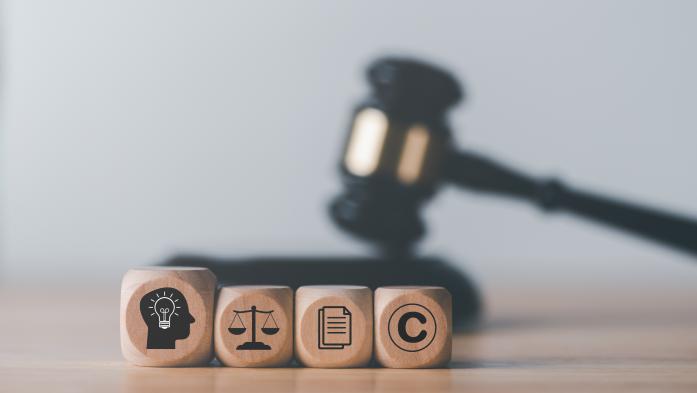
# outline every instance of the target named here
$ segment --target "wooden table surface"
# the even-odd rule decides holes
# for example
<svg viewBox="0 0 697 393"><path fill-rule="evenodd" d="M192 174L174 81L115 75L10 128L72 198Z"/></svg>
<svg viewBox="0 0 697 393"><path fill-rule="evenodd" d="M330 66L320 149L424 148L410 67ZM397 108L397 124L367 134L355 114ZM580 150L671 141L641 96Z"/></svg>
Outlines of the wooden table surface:
<svg viewBox="0 0 697 393"><path fill-rule="evenodd" d="M296 367L281 369L236 369L217 366L183 369L143 368L128 365L120 357L118 326L118 286L99 287L45 288L0 288L0 392L77 392L82 391L117 392L254 392L295 391L302 392L399 391L445 392L450 391L490 392L501 391L533 392L548 391L570 392L673 391L697 392L697 289L676 289L646 286L637 288L555 288L515 289L502 287L485 291L487 313L479 331L457 335L454 341L454 359L448 369L424 370L356 369L312 369Z"/></svg>

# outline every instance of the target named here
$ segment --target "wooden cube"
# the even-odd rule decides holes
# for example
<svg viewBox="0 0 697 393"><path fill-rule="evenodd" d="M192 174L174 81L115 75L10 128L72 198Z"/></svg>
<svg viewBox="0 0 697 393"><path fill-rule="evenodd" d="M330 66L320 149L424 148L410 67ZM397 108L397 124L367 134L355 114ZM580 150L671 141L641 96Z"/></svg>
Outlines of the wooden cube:
<svg viewBox="0 0 697 393"><path fill-rule="evenodd" d="M121 291L120 324L121 347L124 358L134 364L144 366L186 366L206 364L212 359L212 338L214 302L217 281L212 272L204 268L166 267L149 267L129 270L123 277Z"/></svg>
<svg viewBox="0 0 697 393"><path fill-rule="evenodd" d="M287 286L227 286L220 290L216 308L214 328L214 345L217 358L225 365L235 367L276 367L288 364L293 354L293 291Z"/></svg>
<svg viewBox="0 0 697 393"><path fill-rule="evenodd" d="M452 302L450 293L444 288L424 286L406 286L404 287L380 287L375 292L375 355L378 362L385 367L394 368L426 368L443 367L450 361L452 349Z"/></svg>
<svg viewBox="0 0 697 393"><path fill-rule="evenodd" d="M373 307L372 290L363 286L305 286L298 289L295 296L295 340L296 358L304 365L310 367L337 368L360 367L368 365L371 359L373 344Z"/></svg>

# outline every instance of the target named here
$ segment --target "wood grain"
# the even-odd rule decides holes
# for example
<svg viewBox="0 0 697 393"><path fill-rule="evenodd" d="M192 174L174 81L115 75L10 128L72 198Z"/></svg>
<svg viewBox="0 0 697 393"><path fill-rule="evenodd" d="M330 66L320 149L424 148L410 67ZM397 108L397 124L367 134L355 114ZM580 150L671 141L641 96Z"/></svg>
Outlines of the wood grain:
<svg viewBox="0 0 697 393"><path fill-rule="evenodd" d="M227 286L220 290L217 302L214 329L214 346L217 359L227 366L240 367L277 367L287 365L293 356L293 295L293 291L288 286ZM252 329L256 330L255 338L263 347L259 349L238 349L242 345L252 342ZM252 321L252 308L255 308L256 322ZM231 333L230 328L239 330ZM274 331L264 330L275 327ZM265 314L268 310L272 314Z"/></svg>
<svg viewBox="0 0 697 393"><path fill-rule="evenodd" d="M404 287L383 287L376 289L374 297L375 345L375 358L383 367L398 368L433 368L446 366L451 359L452 339L452 299L450 294L445 288L428 286L408 286Z"/></svg>
<svg viewBox="0 0 697 393"><path fill-rule="evenodd" d="M638 285L624 281L605 288L592 285L557 287L550 286L518 287L514 285L486 286L487 315L479 330L454 336L452 361L447 369L404 370L375 368L341 369L284 368L280 369L239 369L224 367L180 368L146 368L129 365L121 356L119 346L119 282L45 286L0 287L0 312L3 318L0 328L0 392L47 392L56 393L85 391L114 392L276 392L287 391L310 392L458 392L537 392L544 391L577 392L697 392L697 288L679 288L667 285Z"/></svg>
<svg viewBox="0 0 697 393"><path fill-rule="evenodd" d="M309 367L340 368L367 366L372 357L373 343L373 293L369 288L362 286L306 286L298 288L295 297L295 348L297 360L302 364Z"/></svg>
<svg viewBox="0 0 697 393"><path fill-rule="evenodd" d="M124 276L122 282L120 315L121 347L124 358L134 364L142 366L183 366L205 364L212 359L212 341L213 311L217 281L212 272L204 268L163 268L148 267L129 270Z"/></svg>

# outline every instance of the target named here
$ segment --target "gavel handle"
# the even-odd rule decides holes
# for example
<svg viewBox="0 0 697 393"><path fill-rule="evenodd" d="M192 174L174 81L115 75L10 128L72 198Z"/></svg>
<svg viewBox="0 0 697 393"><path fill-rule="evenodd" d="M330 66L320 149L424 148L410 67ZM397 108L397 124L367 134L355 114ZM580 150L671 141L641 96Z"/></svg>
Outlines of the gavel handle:
<svg viewBox="0 0 697 393"><path fill-rule="evenodd" d="M446 179L462 187L481 192L488 192L528 200L537 204L546 211L565 210L585 218L623 230L653 241L658 242L697 256L697 221L675 214L619 200L569 188L556 179L539 180L520 173L504 166L490 159L472 152L458 152L450 155L445 163L445 173Z"/></svg>

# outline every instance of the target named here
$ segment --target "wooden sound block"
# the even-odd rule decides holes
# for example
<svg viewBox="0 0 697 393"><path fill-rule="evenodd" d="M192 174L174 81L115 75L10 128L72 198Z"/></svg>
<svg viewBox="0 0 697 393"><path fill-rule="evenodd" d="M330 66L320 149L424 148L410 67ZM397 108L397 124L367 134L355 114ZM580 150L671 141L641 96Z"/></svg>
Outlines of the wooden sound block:
<svg viewBox="0 0 697 393"><path fill-rule="evenodd" d="M445 366L451 360L452 344L452 302L450 293L443 287L417 286L406 286L404 287L380 287L375 292L375 350L376 358L381 365L391 368L432 368Z"/></svg>
<svg viewBox="0 0 697 393"><path fill-rule="evenodd" d="M284 286L227 286L220 290L216 308L214 328L214 345L217 358L225 365L235 367L269 367L287 365L293 356L293 293L290 287Z"/></svg>
<svg viewBox="0 0 697 393"><path fill-rule="evenodd" d="M305 286L298 288L295 298L295 338L296 358L304 365L310 367L337 368L361 367L368 365L371 359L373 344L373 309L372 292L368 287L360 286Z"/></svg>
<svg viewBox="0 0 697 393"><path fill-rule="evenodd" d="M165 267L149 267L129 270L123 277L121 291L120 324L121 347L124 358L134 364L142 366L186 366L206 364L212 359L212 344L213 312L217 282L216 277L207 268Z"/></svg>

